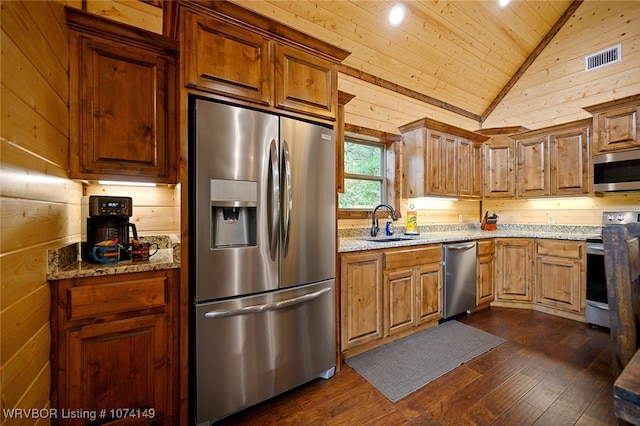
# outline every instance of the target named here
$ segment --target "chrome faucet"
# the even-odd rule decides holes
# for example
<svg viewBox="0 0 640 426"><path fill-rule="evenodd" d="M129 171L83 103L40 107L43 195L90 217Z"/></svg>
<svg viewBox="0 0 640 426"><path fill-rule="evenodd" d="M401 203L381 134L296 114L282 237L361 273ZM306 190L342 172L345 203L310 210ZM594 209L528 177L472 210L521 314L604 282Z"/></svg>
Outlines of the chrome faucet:
<svg viewBox="0 0 640 426"><path fill-rule="evenodd" d="M386 204L379 204L373 209L372 214L372 224L371 231L370 233L371 237L376 237L379 230L378 221L376 217L376 213L379 208L384 207L388 209L391 213L391 217L393 221L397 221L397 216L394 209L390 206Z"/></svg>

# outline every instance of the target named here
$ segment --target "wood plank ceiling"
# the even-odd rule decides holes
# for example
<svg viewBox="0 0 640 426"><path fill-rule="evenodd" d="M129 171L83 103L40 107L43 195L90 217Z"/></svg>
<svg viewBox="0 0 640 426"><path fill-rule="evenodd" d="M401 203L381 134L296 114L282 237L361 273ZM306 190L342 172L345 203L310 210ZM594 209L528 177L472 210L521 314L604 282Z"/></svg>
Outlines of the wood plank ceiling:
<svg viewBox="0 0 640 426"><path fill-rule="evenodd" d="M385 0L232 0L239 4L353 53L343 63L342 72L364 79L480 121L489 114L524 70L577 8L582 0L512 0L505 8L499 8L497 0L451 0L447 1ZM387 19L391 6L400 1L406 8L406 19L397 27L389 26Z"/></svg>

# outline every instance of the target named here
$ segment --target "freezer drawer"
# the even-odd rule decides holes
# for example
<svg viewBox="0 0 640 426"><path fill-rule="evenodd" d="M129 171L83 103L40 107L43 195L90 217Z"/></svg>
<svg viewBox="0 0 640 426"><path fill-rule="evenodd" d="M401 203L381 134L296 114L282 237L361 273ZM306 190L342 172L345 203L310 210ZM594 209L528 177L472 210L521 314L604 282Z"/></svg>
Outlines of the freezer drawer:
<svg viewBox="0 0 640 426"><path fill-rule="evenodd" d="M320 283L231 300L195 305L196 327L195 349L196 423L218 419L260 402L320 376L331 375L335 366L335 312L334 279Z"/></svg>

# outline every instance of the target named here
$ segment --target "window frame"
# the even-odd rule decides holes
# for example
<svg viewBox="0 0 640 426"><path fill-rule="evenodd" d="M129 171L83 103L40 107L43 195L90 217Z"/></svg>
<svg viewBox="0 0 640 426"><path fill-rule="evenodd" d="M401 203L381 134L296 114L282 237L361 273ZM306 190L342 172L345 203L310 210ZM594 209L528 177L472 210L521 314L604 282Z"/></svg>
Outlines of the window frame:
<svg viewBox="0 0 640 426"><path fill-rule="evenodd" d="M385 148L383 162L384 163L382 172L383 186L386 202L395 209L398 217L401 217L400 210L399 164L399 152L401 139L400 135L389 133L348 124L345 124L345 135L343 143L346 143L348 139L363 143L370 142L377 144L382 144ZM344 209L337 207L337 219L356 219L371 218L371 209ZM388 211L382 209L378 212L382 215L388 215ZM344 156L341 160L344 168ZM345 179L350 174L345 173Z"/></svg>

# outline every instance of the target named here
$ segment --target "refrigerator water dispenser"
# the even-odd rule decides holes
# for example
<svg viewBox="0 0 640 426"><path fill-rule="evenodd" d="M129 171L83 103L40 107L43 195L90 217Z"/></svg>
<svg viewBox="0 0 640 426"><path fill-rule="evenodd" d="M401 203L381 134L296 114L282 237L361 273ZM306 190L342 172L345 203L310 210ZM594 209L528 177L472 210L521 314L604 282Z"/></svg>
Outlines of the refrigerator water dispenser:
<svg viewBox="0 0 640 426"><path fill-rule="evenodd" d="M242 181L211 179L211 248L222 248L255 246L257 241L257 182L251 181Z"/></svg>

